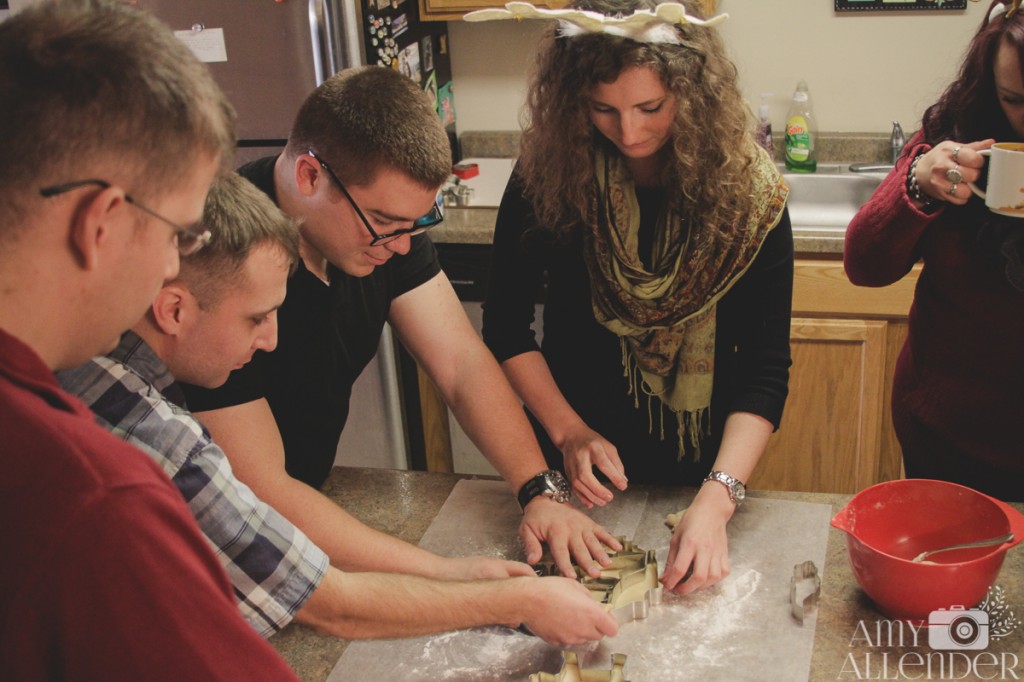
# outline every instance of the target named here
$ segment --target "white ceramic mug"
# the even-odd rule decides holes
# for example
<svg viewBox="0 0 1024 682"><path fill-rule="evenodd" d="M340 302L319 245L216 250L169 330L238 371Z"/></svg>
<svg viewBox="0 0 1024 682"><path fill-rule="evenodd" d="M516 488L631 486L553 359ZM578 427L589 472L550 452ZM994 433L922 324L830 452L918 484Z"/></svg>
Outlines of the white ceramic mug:
<svg viewBox="0 0 1024 682"><path fill-rule="evenodd" d="M974 193L985 200L986 208L995 213L1012 217L1024 218L1024 143L999 142L995 144L989 149L978 152L990 157L988 175L987 189L983 191L973 183L968 183Z"/></svg>

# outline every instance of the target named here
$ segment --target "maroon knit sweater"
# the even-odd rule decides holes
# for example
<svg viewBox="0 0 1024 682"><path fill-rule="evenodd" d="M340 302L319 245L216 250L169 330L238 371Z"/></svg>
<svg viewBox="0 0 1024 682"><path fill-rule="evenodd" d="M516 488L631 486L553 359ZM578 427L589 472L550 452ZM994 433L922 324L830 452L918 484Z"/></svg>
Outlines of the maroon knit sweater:
<svg viewBox="0 0 1024 682"><path fill-rule="evenodd" d="M909 316L909 336L898 361L894 378L893 411L909 474L954 479L1006 499L1024 499L1024 447L1021 430L1024 423L1024 294L1006 282L1002 263L985 254L977 243L979 227L970 220L979 212L944 203L936 213L922 213L911 204L905 188L909 162L918 151L927 149L919 134L911 143L912 148L853 219L846 233L844 263L849 279L856 285L880 287L900 280L920 258L924 263ZM930 471L927 464L939 448L942 443L956 473L953 477ZM971 473L976 469L986 472L981 481Z"/></svg>

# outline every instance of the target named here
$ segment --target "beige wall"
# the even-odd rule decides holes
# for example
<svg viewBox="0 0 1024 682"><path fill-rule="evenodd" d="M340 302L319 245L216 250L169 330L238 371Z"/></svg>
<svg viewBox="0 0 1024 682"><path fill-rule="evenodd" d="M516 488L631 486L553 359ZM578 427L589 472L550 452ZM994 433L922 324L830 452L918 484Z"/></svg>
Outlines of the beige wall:
<svg viewBox="0 0 1024 682"><path fill-rule="evenodd" d="M969 2L966 11L936 12L834 13L832 0L719 0L719 9L731 15L719 28L740 75L740 85L748 102L756 113L760 92L772 92L771 115L774 130L781 131L794 87L800 78L807 79L821 132L890 132L893 119L899 120L908 134L918 128L922 113L954 76L967 43L982 20L989 1ZM449 28L459 130L516 130L525 88L525 72L543 22L525 21L520 23L507 21L475 24L449 22Z"/></svg>

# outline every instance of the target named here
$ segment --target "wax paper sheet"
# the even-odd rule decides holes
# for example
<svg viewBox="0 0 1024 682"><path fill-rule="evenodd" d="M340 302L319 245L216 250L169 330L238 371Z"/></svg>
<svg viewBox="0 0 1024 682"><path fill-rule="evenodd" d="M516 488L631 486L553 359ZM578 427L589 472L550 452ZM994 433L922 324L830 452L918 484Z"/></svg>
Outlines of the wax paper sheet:
<svg viewBox="0 0 1024 682"><path fill-rule="evenodd" d="M731 573L721 584L684 597L666 592L647 618L621 625L618 636L575 648L584 667L608 670L613 652L627 654L626 677L630 682L687 680L808 679L816 619L813 613L802 626L792 618L789 600L790 580L795 565L810 559L823 571L831 509L827 505L749 497L728 526ZM534 672L558 672L562 653L539 639L505 627L493 626L407 639L350 643L329 678L330 682L353 680L438 681L525 681ZM422 539L421 546L447 556L489 554L522 560L523 552L516 530L522 514L504 482L463 480L458 483ZM665 565L671 533L664 525L665 516L688 505L693 493L628 491L617 494L614 503L589 513L613 533L631 538L642 548L655 549L660 567Z"/></svg>

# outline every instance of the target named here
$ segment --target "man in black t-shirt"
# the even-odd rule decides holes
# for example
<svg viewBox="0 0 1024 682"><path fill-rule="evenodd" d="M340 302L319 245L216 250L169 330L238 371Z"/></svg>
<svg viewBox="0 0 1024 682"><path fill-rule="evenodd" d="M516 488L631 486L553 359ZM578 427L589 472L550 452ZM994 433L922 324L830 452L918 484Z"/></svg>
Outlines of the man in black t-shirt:
<svg viewBox="0 0 1024 682"><path fill-rule="evenodd" d="M316 491L329 473L346 418L353 383L376 351L384 322L390 323L408 350L436 384L462 426L519 497L525 511L520 530L529 563L539 561L544 541L565 576L573 576L569 554L592 576L609 560L602 543L619 550L619 544L606 530L566 502L568 496L547 466L519 403L493 357L470 324L425 235L418 234L441 220L436 192L450 172L450 152L446 136L429 101L410 80L387 69L370 67L348 70L328 80L309 96L299 112L283 155L251 163L239 170L300 223L302 258L279 313L279 346L273 353L259 353L247 367L234 373L226 386L213 392L188 391L187 401L226 452L239 478L307 533L341 568L410 571L422 550L362 525ZM473 578L473 567L462 566L430 577Z"/></svg>

